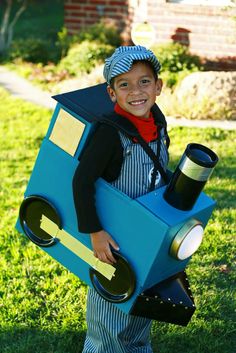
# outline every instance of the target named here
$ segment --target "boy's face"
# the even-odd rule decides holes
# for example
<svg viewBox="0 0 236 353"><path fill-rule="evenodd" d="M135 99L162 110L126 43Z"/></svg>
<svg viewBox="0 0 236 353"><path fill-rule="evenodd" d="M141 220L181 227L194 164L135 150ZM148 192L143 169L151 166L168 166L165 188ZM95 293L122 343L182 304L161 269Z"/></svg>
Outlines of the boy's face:
<svg viewBox="0 0 236 353"><path fill-rule="evenodd" d="M118 103L120 107L129 113L141 118L149 118L150 110L154 103L155 103L156 97L160 95L162 87L162 81L159 79L155 80L153 72L151 67L147 63L138 62L133 65L130 71L123 74L117 76L114 80L114 89L110 86L107 87L108 92L112 101Z"/></svg>

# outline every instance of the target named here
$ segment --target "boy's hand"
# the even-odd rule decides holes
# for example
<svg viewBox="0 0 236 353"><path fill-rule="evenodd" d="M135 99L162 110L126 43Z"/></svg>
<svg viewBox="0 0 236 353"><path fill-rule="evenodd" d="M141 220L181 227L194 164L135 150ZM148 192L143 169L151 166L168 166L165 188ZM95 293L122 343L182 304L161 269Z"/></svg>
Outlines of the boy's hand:
<svg viewBox="0 0 236 353"><path fill-rule="evenodd" d="M119 250L119 247L109 234L103 230L102 231L91 233L91 240L94 252L94 256L95 256L100 260L106 263L111 264L116 263L116 261L112 253L111 248L111 247L115 249L115 250Z"/></svg>

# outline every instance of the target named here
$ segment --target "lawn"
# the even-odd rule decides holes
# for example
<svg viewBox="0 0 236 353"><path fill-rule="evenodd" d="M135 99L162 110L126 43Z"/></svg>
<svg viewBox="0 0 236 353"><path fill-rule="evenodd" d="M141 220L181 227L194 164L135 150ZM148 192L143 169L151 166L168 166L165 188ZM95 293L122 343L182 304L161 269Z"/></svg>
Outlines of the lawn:
<svg viewBox="0 0 236 353"><path fill-rule="evenodd" d="M4 90L0 89L1 104L0 109L1 186L0 193L0 252L0 353L81 353L86 329L85 314L86 286L77 278L20 234L14 228L20 204L43 137L46 131L51 115L50 111L9 96ZM199 250L193 257L187 270L195 300L197 309L188 327L183 327L157 322L153 323L152 336L154 353L172 353L176 352L195 353L235 353L236 343L235 268L235 225L236 221L235 200L236 185L235 180L236 162L235 158L236 140L236 132L210 128L204 129L172 127L170 131L171 141L170 153L171 157L171 170L176 165L188 142L202 143L213 149L219 156L220 160L210 180L205 188L205 192L217 200L217 206L206 229L203 243Z"/></svg>

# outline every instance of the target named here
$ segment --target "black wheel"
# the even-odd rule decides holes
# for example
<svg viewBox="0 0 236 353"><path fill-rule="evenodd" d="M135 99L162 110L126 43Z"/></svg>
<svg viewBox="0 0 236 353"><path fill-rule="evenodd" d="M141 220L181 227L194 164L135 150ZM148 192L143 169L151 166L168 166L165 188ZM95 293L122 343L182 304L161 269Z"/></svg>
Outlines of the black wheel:
<svg viewBox="0 0 236 353"><path fill-rule="evenodd" d="M132 295L135 289L136 280L135 275L130 265L126 259L117 252L112 252L117 262L113 265L116 269L114 276L111 280L109 280L103 276L103 275L92 268L90 268L90 278L95 289L103 298L110 302L119 303L127 301Z"/></svg>
<svg viewBox="0 0 236 353"><path fill-rule="evenodd" d="M52 221L57 224L60 229L61 227L61 221L56 209L44 198L39 196L33 195L25 198L21 205L19 215L21 225L25 233L31 241L40 246L44 247L48 247L55 244L56 240L55 237L49 234L43 230L40 226L42 215L44 215Z"/></svg>

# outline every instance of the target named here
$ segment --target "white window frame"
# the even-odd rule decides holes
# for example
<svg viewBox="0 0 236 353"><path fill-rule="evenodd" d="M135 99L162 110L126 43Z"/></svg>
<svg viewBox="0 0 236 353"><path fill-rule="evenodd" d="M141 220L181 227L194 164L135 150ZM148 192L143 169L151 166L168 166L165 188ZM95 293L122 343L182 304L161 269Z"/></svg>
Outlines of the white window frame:
<svg viewBox="0 0 236 353"><path fill-rule="evenodd" d="M168 0L169 3L175 3L193 5L198 5L215 6L235 6L235 2L234 2L231 0Z"/></svg>

